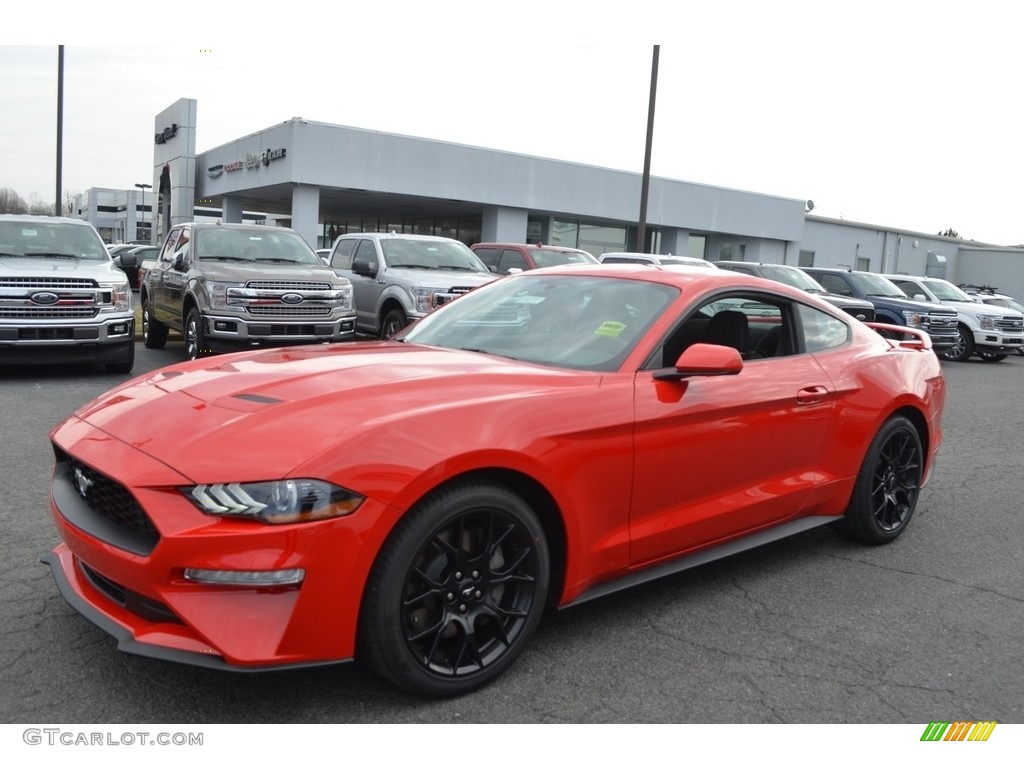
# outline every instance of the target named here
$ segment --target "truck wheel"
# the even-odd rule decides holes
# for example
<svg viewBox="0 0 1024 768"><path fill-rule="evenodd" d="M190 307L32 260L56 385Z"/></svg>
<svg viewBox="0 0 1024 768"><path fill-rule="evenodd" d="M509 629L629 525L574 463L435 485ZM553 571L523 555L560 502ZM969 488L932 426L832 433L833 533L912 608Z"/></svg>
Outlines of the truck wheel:
<svg viewBox="0 0 1024 768"><path fill-rule="evenodd" d="M210 353L203 329L203 320L198 309L194 307L188 311L185 326L186 355L188 359L193 360L206 356Z"/></svg>
<svg viewBox="0 0 1024 768"><path fill-rule="evenodd" d="M971 357L975 350L973 335L969 329L963 325L958 325L958 338L956 343L951 347L942 353L941 357L945 360L961 362L968 360Z"/></svg>
<svg viewBox="0 0 1024 768"><path fill-rule="evenodd" d="M109 362L105 364L107 372L115 374L125 374L130 373L134 365L135 351L135 344L134 341L126 346L122 360L115 362Z"/></svg>
<svg viewBox="0 0 1024 768"><path fill-rule="evenodd" d="M387 339L394 335L408 324L408 320L404 312L400 309L392 309L385 314L381 324L381 339Z"/></svg>
<svg viewBox="0 0 1024 768"><path fill-rule="evenodd" d="M1004 360L1008 354L980 351L976 354L985 362L998 362Z"/></svg>
<svg viewBox="0 0 1024 768"><path fill-rule="evenodd" d="M142 314L142 334L145 347L151 349L162 349L165 345L168 334L168 327L153 318L149 299L147 298L143 301Z"/></svg>

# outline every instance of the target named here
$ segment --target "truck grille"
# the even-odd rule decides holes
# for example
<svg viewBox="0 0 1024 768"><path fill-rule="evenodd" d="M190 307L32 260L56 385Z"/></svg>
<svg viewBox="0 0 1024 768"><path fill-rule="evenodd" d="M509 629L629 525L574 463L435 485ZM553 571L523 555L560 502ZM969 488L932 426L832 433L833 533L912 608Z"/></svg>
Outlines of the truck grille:
<svg viewBox="0 0 1024 768"><path fill-rule="evenodd" d="M1003 316L996 320L996 327L1003 332L1014 333L1019 333L1024 331L1024 318L1020 317L1007 316Z"/></svg>
<svg viewBox="0 0 1024 768"><path fill-rule="evenodd" d="M273 305L258 305L246 307L250 315L261 317L282 317L287 316L310 317L329 317L333 311L331 307L320 305L294 305L277 304Z"/></svg>
<svg viewBox="0 0 1024 768"><path fill-rule="evenodd" d="M925 317L925 323L930 330L935 331L948 331L952 332L956 330L957 326L957 316L953 314L948 315L930 314Z"/></svg>
<svg viewBox="0 0 1024 768"><path fill-rule="evenodd" d="M859 319L863 322L873 322L875 319L875 313L873 308L847 307L842 307L843 310L850 315Z"/></svg>
<svg viewBox="0 0 1024 768"><path fill-rule="evenodd" d="M0 277L0 288L43 289L57 290L68 289L87 289L99 287L95 280L76 278L13 277Z"/></svg>
<svg viewBox="0 0 1024 768"><path fill-rule="evenodd" d="M289 281L250 281L246 283L246 288L259 290L278 291L326 291L335 290L335 286L325 282Z"/></svg>
<svg viewBox="0 0 1024 768"><path fill-rule="evenodd" d="M0 300L0 318L31 319L42 319L91 318L96 316L98 311L96 307L82 306L61 307L57 306L40 307L36 306L9 306L7 301Z"/></svg>

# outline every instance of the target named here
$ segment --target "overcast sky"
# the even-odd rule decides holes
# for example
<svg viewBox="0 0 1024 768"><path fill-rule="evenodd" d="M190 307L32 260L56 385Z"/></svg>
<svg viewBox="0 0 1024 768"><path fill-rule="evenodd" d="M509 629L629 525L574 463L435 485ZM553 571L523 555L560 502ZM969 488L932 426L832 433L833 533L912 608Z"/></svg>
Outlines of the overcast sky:
<svg viewBox="0 0 1024 768"><path fill-rule="evenodd" d="M812 201L815 214L929 233L954 228L963 237L999 244L1024 244L1021 78L1024 67L1018 13L1009 2L826 2L719 0L715 2L528 0L501 3L459 2L348 4L293 0L283 3L218 4L168 1L152 12L137 3L82 4L82 8L17 11L0 35L0 185L51 202L55 193L57 47L65 43L63 189L77 193L91 187L129 188L152 180L154 116L181 97L198 99L197 151L201 152L294 117L639 172L643 167L653 43L661 45L651 171L656 176Z"/></svg>

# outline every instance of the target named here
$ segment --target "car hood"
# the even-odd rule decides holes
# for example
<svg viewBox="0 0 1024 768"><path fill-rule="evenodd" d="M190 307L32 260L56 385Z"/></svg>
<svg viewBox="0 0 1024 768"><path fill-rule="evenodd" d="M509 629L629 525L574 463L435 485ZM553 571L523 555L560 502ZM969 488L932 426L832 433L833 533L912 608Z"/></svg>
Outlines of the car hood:
<svg viewBox="0 0 1024 768"><path fill-rule="evenodd" d="M400 280L408 284L428 288L437 288L446 290L450 287L468 286L477 287L497 279L497 275L487 273L456 270L430 269L431 270L417 269L389 268L387 272L389 281Z"/></svg>
<svg viewBox="0 0 1024 768"><path fill-rule="evenodd" d="M542 367L472 352L411 345L398 342L369 342L270 349L203 359L161 369L108 392L77 411L75 416L162 462L196 482L257 479L267 474L267 452L273 450L273 471L282 477L321 453L340 446L358 456L361 443L391 430L397 424L438 424L459 410L465 420L479 418L479 412L543 395L567 396L566 389L595 386L601 379L599 374ZM412 426L402 440L412 443L427 438L430 445L445 443L445 434L421 435Z"/></svg>
<svg viewBox="0 0 1024 768"><path fill-rule="evenodd" d="M347 280L337 276L334 271L326 267L313 264L301 264L291 265L267 263L218 261L201 259L203 279L207 280L244 283L252 280L264 279L278 281L283 280L304 282L317 281L336 284Z"/></svg>
<svg viewBox="0 0 1024 768"><path fill-rule="evenodd" d="M59 276L70 276L94 279L98 281L117 282L125 282L124 273L109 260L94 260L67 258L0 258L0 276L6 275L50 277Z"/></svg>
<svg viewBox="0 0 1024 768"><path fill-rule="evenodd" d="M885 296L871 295L867 297L870 302L884 304L891 308L902 310L926 313L939 314L955 314L955 311L940 303L924 302L915 300Z"/></svg>

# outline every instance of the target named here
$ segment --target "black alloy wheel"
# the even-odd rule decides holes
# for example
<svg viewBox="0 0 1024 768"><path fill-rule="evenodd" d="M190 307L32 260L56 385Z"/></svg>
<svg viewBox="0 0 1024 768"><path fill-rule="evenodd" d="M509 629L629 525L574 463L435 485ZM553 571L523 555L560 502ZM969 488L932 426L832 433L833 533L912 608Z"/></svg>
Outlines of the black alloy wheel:
<svg viewBox="0 0 1024 768"><path fill-rule="evenodd" d="M851 500L844 517L838 524L840 531L851 538L867 543L882 544L895 540L907 527L915 509L921 486L924 462L920 437L914 425L906 417L896 416L885 423L873 440L858 474Z"/></svg>
<svg viewBox="0 0 1024 768"><path fill-rule="evenodd" d="M379 554L368 582L360 623L359 654L378 674L411 693L432 697L458 696L492 682L516 659L537 626L547 598L549 566L546 538L536 517L522 499L501 486L484 483L466 483L439 492L415 507L398 525Z"/></svg>
<svg viewBox="0 0 1024 768"><path fill-rule="evenodd" d="M194 360L208 355L209 351L203 329L203 320L197 308L192 307L187 314L185 325L185 335L186 355L189 360Z"/></svg>

